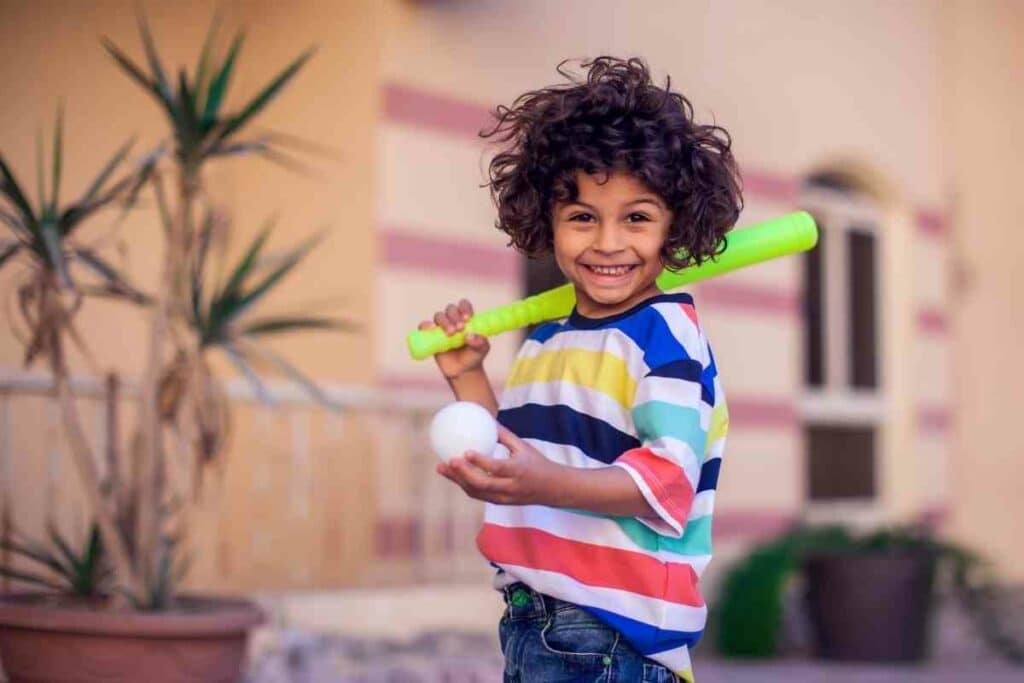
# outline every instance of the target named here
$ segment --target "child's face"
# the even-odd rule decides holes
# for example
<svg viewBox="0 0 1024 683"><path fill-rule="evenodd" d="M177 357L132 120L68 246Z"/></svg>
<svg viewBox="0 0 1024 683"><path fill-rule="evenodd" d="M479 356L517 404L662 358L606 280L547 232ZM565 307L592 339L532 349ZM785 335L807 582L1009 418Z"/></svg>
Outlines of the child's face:
<svg viewBox="0 0 1024 683"><path fill-rule="evenodd" d="M578 196L575 201L555 203L552 217L555 259L562 272L575 285L579 313L589 317L604 317L624 311L659 291L654 281L663 268L659 255L672 219L671 212L661 198L633 176L617 170L606 177L602 174L594 176L577 171Z"/></svg>

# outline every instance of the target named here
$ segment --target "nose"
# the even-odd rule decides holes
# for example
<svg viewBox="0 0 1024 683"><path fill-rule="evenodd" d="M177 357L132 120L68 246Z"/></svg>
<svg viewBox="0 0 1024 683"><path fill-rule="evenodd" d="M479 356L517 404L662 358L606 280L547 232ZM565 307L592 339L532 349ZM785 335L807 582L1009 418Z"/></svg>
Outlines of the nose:
<svg viewBox="0 0 1024 683"><path fill-rule="evenodd" d="M596 251L602 253L611 254L621 251L624 247L622 237L622 233L618 226L612 221L602 221L599 225L594 237L594 241L591 247Z"/></svg>

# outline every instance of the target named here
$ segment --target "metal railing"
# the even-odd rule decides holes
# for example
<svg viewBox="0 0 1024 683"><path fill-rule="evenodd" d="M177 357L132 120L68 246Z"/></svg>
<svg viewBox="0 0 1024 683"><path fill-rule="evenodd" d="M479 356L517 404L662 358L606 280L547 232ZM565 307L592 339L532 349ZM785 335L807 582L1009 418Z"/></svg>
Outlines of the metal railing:
<svg viewBox="0 0 1024 683"><path fill-rule="evenodd" d="M442 394L423 391L389 391L353 386L323 386L339 410L327 412L292 384L266 382L274 406L263 406L245 381L228 381L224 386L233 403L235 422L226 462L207 474L190 518L190 549L195 561L191 586L221 590L277 590L475 580L490 573L473 542L483 508L433 471L436 460L429 449L426 431L432 414L448 399ZM45 373L0 370L0 505L6 525L39 535L51 521L72 532L83 528L86 509L63 439L63 428L52 393L52 379ZM107 384L102 378L75 376L71 383L101 471L105 471L111 408ZM122 381L116 402L123 440L137 402L138 384ZM188 477L188 445L180 442L171 458L168 476Z"/></svg>

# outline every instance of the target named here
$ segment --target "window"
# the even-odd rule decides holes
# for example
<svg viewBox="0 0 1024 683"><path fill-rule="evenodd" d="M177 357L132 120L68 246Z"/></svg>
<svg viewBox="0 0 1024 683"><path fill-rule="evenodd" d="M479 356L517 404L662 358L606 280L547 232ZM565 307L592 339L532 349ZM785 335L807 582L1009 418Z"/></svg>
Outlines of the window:
<svg viewBox="0 0 1024 683"><path fill-rule="evenodd" d="M801 404L806 450L806 489L809 502L859 501L869 503L876 497L877 436L881 415L883 384L879 369L879 297L878 274L880 214L876 205L831 177L818 175L809 182L803 196L803 206L815 216L820 232L819 246L803 256L804 374L804 395Z"/></svg>

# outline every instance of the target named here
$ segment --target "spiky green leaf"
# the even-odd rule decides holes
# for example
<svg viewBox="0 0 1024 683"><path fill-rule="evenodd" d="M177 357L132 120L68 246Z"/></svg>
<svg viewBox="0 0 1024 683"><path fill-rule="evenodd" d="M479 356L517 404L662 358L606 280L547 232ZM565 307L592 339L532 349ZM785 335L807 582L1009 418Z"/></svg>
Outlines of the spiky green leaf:
<svg viewBox="0 0 1024 683"><path fill-rule="evenodd" d="M250 385L257 399L266 405L271 406L276 405L276 402L261 380L255 370L251 367L244 354L240 351L232 343L225 343L219 345L235 367Z"/></svg>
<svg viewBox="0 0 1024 683"><path fill-rule="evenodd" d="M148 62L153 76L154 83L166 100L170 101L171 97L170 86L163 69L156 47L155 42L151 34L146 16L143 12L139 11L138 16L138 24Z"/></svg>
<svg viewBox="0 0 1024 683"><path fill-rule="evenodd" d="M290 64L236 115L230 118L220 134L220 139L226 139L243 127L250 119L260 112L297 73L302 67L315 53L316 48L310 48Z"/></svg>
<svg viewBox="0 0 1024 683"><path fill-rule="evenodd" d="M205 129L212 127L218 119L219 111L224 99L236 58L244 41L244 32L239 32L233 40L226 57L219 71L210 84L205 101L205 105L202 117L202 122Z"/></svg>
<svg viewBox="0 0 1024 683"><path fill-rule="evenodd" d="M65 257L63 248L61 231L55 222L47 221L39 227L49 266L57 275L61 286L70 288L72 284Z"/></svg>
<svg viewBox="0 0 1024 683"><path fill-rule="evenodd" d="M74 257L99 276L107 286L109 294L123 297L139 304L151 304L151 298L130 284L127 278L114 267L89 248L77 248L72 251Z"/></svg>
<svg viewBox="0 0 1024 683"><path fill-rule="evenodd" d="M246 340L245 348L247 353L253 353L268 361L286 376L305 390L316 402L325 407L336 411L341 409L340 405L329 397L313 380L300 371L282 356L268 348Z"/></svg>
<svg viewBox="0 0 1024 683"><path fill-rule="evenodd" d="M22 246L22 243L18 241L5 241L0 247L0 267L2 267L5 263L19 252Z"/></svg>
<svg viewBox="0 0 1024 683"><path fill-rule="evenodd" d="M95 197L112 173L122 162L126 157L135 141L134 136L120 147L108 161L78 202L78 204L85 205L89 204Z"/></svg>
<svg viewBox="0 0 1024 683"><path fill-rule="evenodd" d="M209 62L211 57L214 40L220 21L220 11L218 7L212 19L206 36L204 40L199 59L194 76L194 88L198 105L202 106L205 82L209 69Z"/></svg>
<svg viewBox="0 0 1024 683"><path fill-rule="evenodd" d="M63 123L64 115L62 102L58 106L54 137L52 169L52 174L50 207L49 211L50 215L56 215L59 198L60 185L62 174L63 146Z"/></svg>
<svg viewBox="0 0 1024 683"><path fill-rule="evenodd" d="M309 330L351 330L355 328L353 324L343 320L330 318L294 316L255 320L243 327L242 333L251 337L255 337L296 331Z"/></svg>
<svg viewBox="0 0 1024 683"><path fill-rule="evenodd" d="M26 228L34 233L38 228L37 217L11 170L0 154L0 193L7 198L22 215L22 220Z"/></svg>
<svg viewBox="0 0 1024 683"><path fill-rule="evenodd" d="M64 591L67 587L57 582L37 574L16 570L10 567L0 566L0 576L4 576L10 579L46 588L50 590L59 591Z"/></svg>

